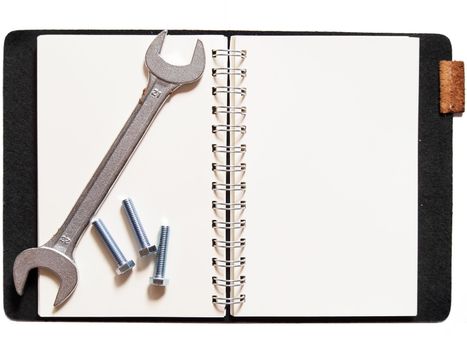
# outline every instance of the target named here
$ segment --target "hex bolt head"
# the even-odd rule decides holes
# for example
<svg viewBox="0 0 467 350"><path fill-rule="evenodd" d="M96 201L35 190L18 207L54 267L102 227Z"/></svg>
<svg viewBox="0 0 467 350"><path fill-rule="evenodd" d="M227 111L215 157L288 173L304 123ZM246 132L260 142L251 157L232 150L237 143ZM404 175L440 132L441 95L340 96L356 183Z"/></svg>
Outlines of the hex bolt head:
<svg viewBox="0 0 467 350"><path fill-rule="evenodd" d="M150 282L152 285L164 287L168 285L169 283L169 279L165 278L159 278L152 276L150 278Z"/></svg>
<svg viewBox="0 0 467 350"><path fill-rule="evenodd" d="M155 245L153 245L143 248L140 249L139 252L140 257L145 257L150 255L154 255L157 254L157 249Z"/></svg>
<svg viewBox="0 0 467 350"><path fill-rule="evenodd" d="M116 269L116 273L120 275L125 273L125 272L129 271L135 266L135 262L132 260L128 260L127 262L117 267L119 268Z"/></svg>

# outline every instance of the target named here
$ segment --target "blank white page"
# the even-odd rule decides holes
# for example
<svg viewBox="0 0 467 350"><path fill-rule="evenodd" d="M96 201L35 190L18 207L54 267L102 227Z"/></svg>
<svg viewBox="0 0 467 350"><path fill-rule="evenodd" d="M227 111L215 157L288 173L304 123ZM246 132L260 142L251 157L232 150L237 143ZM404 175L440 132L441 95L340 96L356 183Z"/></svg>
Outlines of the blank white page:
<svg viewBox="0 0 467 350"><path fill-rule="evenodd" d="M246 283L240 292L246 295L246 302L235 310L235 316L409 316L417 314L417 176L419 39L405 37L356 36L236 36L232 47L248 51L242 67L247 68L247 77L239 84L247 88L247 97L240 103L249 109L244 122L248 130L241 143L247 144L245 181L247 185L244 233L246 265L241 273L246 276Z"/></svg>
<svg viewBox="0 0 467 350"><path fill-rule="evenodd" d="M57 281L43 270L39 279L39 315L44 316L112 316L223 317L224 311L213 306L211 296L215 291L211 282L213 249L211 245L212 196L211 107L216 102L211 94L212 79L211 70L213 62L210 56L211 49L226 48L227 40L222 36L167 36L161 54L168 62L175 64L189 64L198 37L203 41L206 52L206 70L198 84L182 88L166 103L96 216L103 220L126 256L135 260L136 266L131 273L117 277L114 272L115 264L94 230L87 229L74 254L79 274L77 289L61 308L54 310L53 303L57 290ZM88 181L136 105L147 82L144 66L145 53L154 36L88 35L48 35L38 37L38 243L43 244L57 231ZM121 208L121 200L128 196L132 198L151 242L156 243L159 226L166 219L172 229L168 252L167 273L170 283L165 289L149 286L149 278L153 271L153 261L138 259L138 248Z"/></svg>

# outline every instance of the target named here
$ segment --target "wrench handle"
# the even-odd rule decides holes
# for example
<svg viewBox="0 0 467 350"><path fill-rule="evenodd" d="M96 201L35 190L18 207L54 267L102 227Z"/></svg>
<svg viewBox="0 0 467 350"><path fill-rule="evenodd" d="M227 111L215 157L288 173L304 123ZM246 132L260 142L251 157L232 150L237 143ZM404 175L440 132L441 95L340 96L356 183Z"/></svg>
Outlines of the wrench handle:
<svg viewBox="0 0 467 350"><path fill-rule="evenodd" d="M100 206L103 202L126 165L163 105L172 92L177 89L179 85L168 83L150 75L148 86L136 107L96 170L75 204L65 221L57 232L44 246L53 248L72 258L74 248Z"/></svg>

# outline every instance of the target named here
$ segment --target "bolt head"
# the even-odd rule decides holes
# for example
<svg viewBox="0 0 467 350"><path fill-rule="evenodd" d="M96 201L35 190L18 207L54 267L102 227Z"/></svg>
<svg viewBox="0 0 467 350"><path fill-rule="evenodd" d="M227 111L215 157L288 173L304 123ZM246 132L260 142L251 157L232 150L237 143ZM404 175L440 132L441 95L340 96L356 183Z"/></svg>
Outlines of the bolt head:
<svg viewBox="0 0 467 350"><path fill-rule="evenodd" d="M150 278L150 282L152 285L164 287L168 285L169 281L170 280L166 278L162 278L151 276Z"/></svg>
<svg viewBox="0 0 467 350"><path fill-rule="evenodd" d="M135 263L133 260L129 260L123 264L119 266L118 267L116 271L118 275L120 275L126 272L131 270L135 265Z"/></svg>
<svg viewBox="0 0 467 350"><path fill-rule="evenodd" d="M140 249L139 252L140 257L145 257L150 255L154 255L157 253L157 249L155 245L150 245L152 246L145 247Z"/></svg>

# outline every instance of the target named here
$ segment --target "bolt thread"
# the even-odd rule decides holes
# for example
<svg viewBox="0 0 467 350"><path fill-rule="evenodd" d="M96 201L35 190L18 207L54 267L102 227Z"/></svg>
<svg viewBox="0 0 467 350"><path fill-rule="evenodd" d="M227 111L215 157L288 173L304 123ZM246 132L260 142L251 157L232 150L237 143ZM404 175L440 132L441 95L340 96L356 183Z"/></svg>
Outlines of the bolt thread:
<svg viewBox="0 0 467 350"><path fill-rule="evenodd" d="M169 226L161 226L160 233L158 252L155 271L155 278L163 279L165 277L167 250L169 235Z"/></svg>
<svg viewBox="0 0 467 350"><path fill-rule="evenodd" d="M141 248L145 248L150 246L150 243L144 229L138 216L132 200L128 198L122 201L123 205L128 218L131 224L133 231L135 234Z"/></svg>
<svg viewBox="0 0 467 350"><path fill-rule="evenodd" d="M105 244L111 253L116 263L120 266L124 264L127 260L120 249L117 245L113 238L101 219L96 220L91 223L96 229Z"/></svg>

